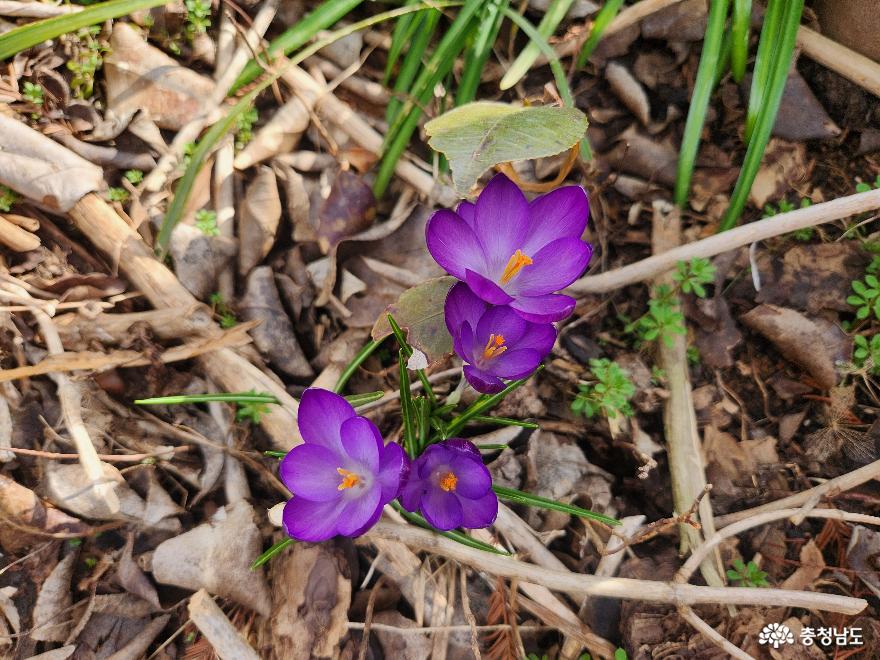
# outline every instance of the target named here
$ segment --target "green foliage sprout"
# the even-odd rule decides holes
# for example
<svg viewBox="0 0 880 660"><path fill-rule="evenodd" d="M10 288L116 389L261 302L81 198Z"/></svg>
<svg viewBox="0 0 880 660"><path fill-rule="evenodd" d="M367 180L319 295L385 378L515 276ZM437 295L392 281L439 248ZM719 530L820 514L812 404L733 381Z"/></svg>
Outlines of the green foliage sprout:
<svg viewBox="0 0 880 660"><path fill-rule="evenodd" d="M220 236L220 231L217 225L217 215L215 211L206 209L199 209L195 215L195 226L205 235L211 237Z"/></svg>
<svg viewBox="0 0 880 660"><path fill-rule="evenodd" d="M703 285L707 284L711 284L714 280L716 270L714 266L708 259L702 258L695 258L688 262L679 261L673 278L678 284L682 292L687 294L693 293L702 298L706 297L707 293Z"/></svg>
<svg viewBox="0 0 880 660"><path fill-rule="evenodd" d="M872 183L866 182L860 182L856 184L855 189L857 193L867 192L872 189L880 189L880 175L879 173Z"/></svg>
<svg viewBox="0 0 880 660"><path fill-rule="evenodd" d="M215 291L209 298L213 313L218 317L221 328L228 329L237 325L238 321L230 306L225 302L221 293Z"/></svg>
<svg viewBox="0 0 880 660"><path fill-rule="evenodd" d="M120 187L110 187L108 190L108 199L113 202L118 202L122 203L128 200L130 196L128 191L124 188Z"/></svg>
<svg viewBox="0 0 880 660"><path fill-rule="evenodd" d="M733 569L728 569L726 573L728 578L731 582L736 583L740 586L753 588L770 586L767 580L767 573L763 571L751 560L746 565L741 559L737 559L732 562Z"/></svg>
<svg viewBox="0 0 880 660"><path fill-rule="evenodd" d="M125 179L129 181L131 184L136 185L140 184L144 178L144 174L141 170L133 169L125 171L124 175Z"/></svg>
<svg viewBox="0 0 880 660"><path fill-rule="evenodd" d="M9 212L14 204L20 199L20 196L15 192L6 186L0 185L0 211L5 212Z"/></svg>
<svg viewBox="0 0 880 660"><path fill-rule="evenodd" d="M857 308L856 313L856 318L860 320L866 319L872 312L876 318L880 319L880 282L876 276L872 274L866 274L863 282L859 280L853 281L851 285L855 295L850 295L847 299L847 303Z"/></svg>
<svg viewBox="0 0 880 660"><path fill-rule="evenodd" d="M186 24L184 29L188 39L191 41L197 36L206 32L211 24L210 18L212 9L210 0L185 0L185 7L187 11Z"/></svg>
<svg viewBox="0 0 880 660"><path fill-rule="evenodd" d="M31 104L38 106L42 106L44 102L44 94L42 86L29 82L24 82L22 97Z"/></svg>
<svg viewBox="0 0 880 660"><path fill-rule="evenodd" d="M77 31L75 35L76 39L75 53L71 59L67 61L66 66L73 74L71 82L71 88L75 96L82 99L90 98L94 90L95 74L103 63L103 55L108 51L107 47L96 38L101 30L101 26L91 26Z"/></svg>
<svg viewBox="0 0 880 660"><path fill-rule="evenodd" d="M236 121L236 132L235 147L236 151L241 151L253 138L253 127L260 117L256 108L251 107L240 115L238 117Z"/></svg>
<svg viewBox="0 0 880 660"><path fill-rule="evenodd" d="M633 411L629 401L635 393L635 386L629 377L628 372L616 363L605 358L590 360L590 370L596 382L579 384L579 393L570 406L575 413L591 418L599 414L603 414L609 418L615 418L619 415L626 416L631 416Z"/></svg>
<svg viewBox="0 0 880 660"><path fill-rule="evenodd" d="M670 347L673 343L675 335L682 335L686 334L683 315L680 311L675 300L675 292L669 285L658 285L654 291L654 295L648 304L648 311L642 316L626 326L625 331L629 333L634 333L642 342L648 342L660 339Z"/></svg>
<svg viewBox="0 0 880 660"><path fill-rule="evenodd" d="M247 420L255 425L259 424L263 415L269 412L269 404L262 402L242 402L238 404L235 416L236 420L240 422ZM253 395L262 394L251 389L248 393Z"/></svg>
<svg viewBox="0 0 880 660"><path fill-rule="evenodd" d="M875 334L869 339L863 335L855 335L854 341L853 364L859 368L868 367L870 372L875 375L880 374L880 334Z"/></svg>

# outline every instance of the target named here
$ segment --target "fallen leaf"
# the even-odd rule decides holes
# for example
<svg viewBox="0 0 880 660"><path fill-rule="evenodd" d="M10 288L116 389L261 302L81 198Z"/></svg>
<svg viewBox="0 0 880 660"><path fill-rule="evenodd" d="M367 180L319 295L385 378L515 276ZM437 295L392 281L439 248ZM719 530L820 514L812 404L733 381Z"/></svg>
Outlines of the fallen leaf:
<svg viewBox="0 0 880 660"><path fill-rule="evenodd" d="M353 237L362 232L372 225L376 216L376 201L371 189L360 176L349 171L341 170L335 176L328 196L321 204L318 210L318 227L317 232L319 245L325 254L342 241Z"/></svg>
<svg viewBox="0 0 880 660"><path fill-rule="evenodd" d="M430 146L444 154L449 160L455 186L461 195L467 195L482 174L491 167L500 163L551 156L569 149L585 136L588 121L585 115L577 108L544 106L523 107L509 104L492 102L474 102L454 109L428 122L425 126Z"/></svg>
<svg viewBox="0 0 880 660"><path fill-rule="evenodd" d="M41 586L34 608L32 616L32 630L30 635L33 640L47 642L63 642L66 638L70 625L65 615L72 602L71 579L78 553L72 552L57 564Z"/></svg>
<svg viewBox="0 0 880 660"><path fill-rule="evenodd" d="M605 70L605 76L612 91L636 117L644 127L650 123L650 103L646 93L639 82L625 66L616 62L609 62Z"/></svg>
<svg viewBox="0 0 880 660"><path fill-rule="evenodd" d="M182 66L157 48L150 45L126 22L115 22L110 40L110 53L105 57L103 69L106 81L108 109L119 117L142 109L160 128L178 130L192 119L206 111L215 85L210 79Z"/></svg>
<svg viewBox="0 0 880 660"><path fill-rule="evenodd" d="M848 568L853 569L860 580L880 599L880 573L878 573L878 563L877 559L880 555L880 532L860 525L853 525L846 558Z"/></svg>
<svg viewBox="0 0 880 660"><path fill-rule="evenodd" d="M152 605L156 611L161 609L157 592L152 584L132 557L132 552L134 541L134 535L130 533L116 567L116 582L129 593L139 597Z"/></svg>
<svg viewBox="0 0 880 660"><path fill-rule="evenodd" d="M272 269L267 266L261 266L253 269L247 279L247 288L239 306L243 318L250 321L260 321L260 325L250 331L257 347L276 368L291 376L301 378L311 378L314 373L305 356L294 333L293 325L282 305L275 283Z"/></svg>
<svg viewBox="0 0 880 660"><path fill-rule="evenodd" d="M784 356L807 370L823 389L829 389L837 384L839 378L836 368L837 363L851 361L852 349L852 340L836 325L822 318L810 318L794 310L769 304L762 304L740 317L742 322L771 341Z"/></svg>
<svg viewBox="0 0 880 660"><path fill-rule="evenodd" d="M802 188L809 180L812 170L812 162L807 160L806 146L802 143L791 143L773 137L765 150L761 165L749 194L749 201L759 208L763 208L768 202L783 198L790 190Z"/></svg>
<svg viewBox="0 0 880 660"><path fill-rule="evenodd" d="M261 166L254 179L247 188L239 210L238 232L239 244L239 272L246 276L269 252L274 244L282 212L281 203L276 176L272 168Z"/></svg>
<svg viewBox="0 0 880 660"><path fill-rule="evenodd" d="M408 343L425 354L429 364L433 364L452 352L452 339L445 325L444 306L446 296L456 280L452 277L445 276L433 279L403 292L397 302L389 306L374 324L371 334L374 341L379 341L391 334L391 328L386 315L392 315L400 327L405 330Z"/></svg>
<svg viewBox="0 0 880 660"><path fill-rule="evenodd" d="M160 544L153 553L152 572L156 581L196 591L201 588L219 596L233 600L265 616L269 616L271 608L269 591L263 573L249 570L250 563L262 552L262 538L254 522L254 511L246 501L241 500L218 510L211 520Z"/></svg>
<svg viewBox="0 0 880 660"><path fill-rule="evenodd" d="M217 289L216 285L219 274L225 270L235 255L237 248L235 242L230 238L222 236L209 236L193 225L179 222L173 229L170 244L170 254L173 261L175 274L183 286L198 299L205 300Z"/></svg>
<svg viewBox="0 0 880 660"><path fill-rule="evenodd" d="M799 556L800 564L793 574L786 579L780 586L781 589L800 590L808 590L821 575L825 566L824 556L812 538L807 543L802 546Z"/></svg>
<svg viewBox="0 0 880 660"><path fill-rule="evenodd" d="M802 141L815 139L826 140L840 136L841 130L828 114L798 71L795 69L789 73L773 130L773 135L790 141ZM750 84L751 76L746 76L744 86Z"/></svg>
<svg viewBox="0 0 880 660"><path fill-rule="evenodd" d="M707 25L707 4L705 0L684 0L663 8L646 16L641 22L641 33L644 38L671 41L700 41L704 38Z"/></svg>

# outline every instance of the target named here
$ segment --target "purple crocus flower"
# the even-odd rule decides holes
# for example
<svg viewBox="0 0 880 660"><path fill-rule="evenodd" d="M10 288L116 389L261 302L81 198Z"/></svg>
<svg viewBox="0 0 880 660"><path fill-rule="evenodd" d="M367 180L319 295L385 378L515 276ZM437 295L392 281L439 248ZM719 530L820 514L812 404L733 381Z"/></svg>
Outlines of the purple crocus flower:
<svg viewBox="0 0 880 660"><path fill-rule="evenodd" d="M461 439L451 439L431 445L414 462L399 499L404 508L412 512L419 511L430 524L440 531L447 531L458 527L475 528L485 528L494 522L498 511L498 500L492 489L491 477L478 450L471 442Z"/></svg>
<svg viewBox="0 0 880 660"><path fill-rule="evenodd" d="M563 187L528 202L520 189L503 174L494 177L478 197L476 203L462 202L456 212L446 209L435 211L426 228L427 246L435 260L451 274L466 283L484 301L497 305L510 305L523 318L536 322L550 322L564 319L574 309L575 299L555 293L571 284L586 268L592 253L591 246L580 240L590 214L586 192L579 186Z"/></svg>
<svg viewBox="0 0 880 660"><path fill-rule="evenodd" d="M535 323L524 319L508 306L492 306L475 295L466 284L461 282L453 286L445 300L445 321L453 340L454 350L465 363L464 374L470 384L479 392L491 394L501 391L505 385L502 379L520 379L532 373L552 348L556 338L556 329L551 323Z"/></svg>
<svg viewBox="0 0 880 660"><path fill-rule="evenodd" d="M338 535L359 536L379 520L383 506L398 496L402 480L409 468L409 460L399 445L392 442L386 446L375 424L359 416L345 398L326 390L312 388L305 391L301 398L297 416L299 429L304 443L292 449L283 459L280 466L281 479L294 495L284 507L283 522L286 533L297 540L315 542L326 540Z"/></svg>

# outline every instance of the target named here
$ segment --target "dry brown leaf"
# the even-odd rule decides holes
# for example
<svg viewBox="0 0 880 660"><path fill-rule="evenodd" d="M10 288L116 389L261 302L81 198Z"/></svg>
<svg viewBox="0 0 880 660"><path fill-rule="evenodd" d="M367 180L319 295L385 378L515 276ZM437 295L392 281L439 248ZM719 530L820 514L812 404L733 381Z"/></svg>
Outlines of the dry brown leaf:
<svg viewBox="0 0 880 660"><path fill-rule="evenodd" d="M794 310L773 305L764 304L755 308L741 317L742 322L771 341L784 356L807 370L823 389L834 387L838 381L837 364L851 360L852 348L852 340L836 325L822 318L810 318Z"/></svg>
<svg viewBox="0 0 880 660"><path fill-rule="evenodd" d="M131 594L139 597L152 605L156 611L161 609L157 592L152 584L131 556L134 542L134 535L130 533L120 556L116 569L116 580L118 584Z"/></svg>
<svg viewBox="0 0 880 660"><path fill-rule="evenodd" d="M272 168L263 166L259 168L257 175L247 188L239 213L238 235L239 239L239 272L246 276L270 251L274 243L282 212L281 203L276 176Z"/></svg>
<svg viewBox="0 0 880 660"><path fill-rule="evenodd" d="M187 123L207 110L214 84L210 79L182 66L157 48L149 45L129 23L115 22L110 41L111 50L104 60L104 72L107 85L107 97L108 109L118 116L128 115L140 109L161 128L179 130Z"/></svg>
<svg viewBox="0 0 880 660"><path fill-rule="evenodd" d="M761 209L769 202L784 198L790 190L802 188L809 180L812 170L812 162L807 160L806 146L801 143L794 144L772 137L765 151L761 166L749 193L749 201Z"/></svg>
<svg viewBox="0 0 880 660"><path fill-rule="evenodd" d="M798 71L794 70L789 73L773 130L773 135L790 141L801 141L815 139L831 139L841 135L841 130L830 117ZM746 77L745 85L750 84L750 77Z"/></svg>
<svg viewBox="0 0 880 660"><path fill-rule="evenodd" d="M825 566L824 556L812 538L801 548L799 558L800 564L793 574L786 579L779 587L783 589L798 590L804 590L809 589L822 573Z"/></svg>
<svg viewBox="0 0 880 660"><path fill-rule="evenodd" d="M235 255L237 247L234 239L222 236L209 236L194 226L186 223L180 223L173 229L170 246L170 253L173 260L175 273L181 284L197 298L205 301L211 293L217 290L216 284L219 274L225 270Z"/></svg>
<svg viewBox="0 0 880 660"><path fill-rule="evenodd" d="M643 37L650 39L659 39L678 42L685 41L700 41L704 38L707 24L707 5L706 0L686 0L673 4L649 15L641 22L641 32Z"/></svg>
<svg viewBox="0 0 880 660"><path fill-rule="evenodd" d="M616 62L609 62L605 70L605 76L612 91L636 117L644 127L650 123L650 103L646 93L639 82L625 66Z"/></svg>
<svg viewBox="0 0 880 660"><path fill-rule="evenodd" d="M271 607L269 591L262 573L250 570L250 564L262 551L262 539L254 521L254 511L246 501L241 500L218 510L211 520L160 544L155 550L152 561L152 571L155 581L196 591L201 588L244 605L265 616L269 616Z"/></svg>
<svg viewBox="0 0 880 660"><path fill-rule="evenodd" d="M71 552L57 564L42 585L35 604L32 617L33 623L31 634L31 638L36 641L53 642L63 642L66 638L70 625L68 621L68 609L72 603L71 580L78 552Z"/></svg>

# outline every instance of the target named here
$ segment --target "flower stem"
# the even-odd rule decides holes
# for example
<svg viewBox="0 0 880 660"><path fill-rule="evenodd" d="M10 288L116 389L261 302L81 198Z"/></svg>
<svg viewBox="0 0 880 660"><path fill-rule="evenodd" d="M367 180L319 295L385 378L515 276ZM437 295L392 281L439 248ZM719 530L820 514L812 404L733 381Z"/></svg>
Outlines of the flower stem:
<svg viewBox="0 0 880 660"><path fill-rule="evenodd" d="M387 317L392 331L407 359L413 355L413 349L409 344L401 328L390 313ZM432 404L436 405L437 399L423 368L415 370L420 381Z"/></svg>
<svg viewBox="0 0 880 660"><path fill-rule="evenodd" d="M348 364L335 385L333 391L336 393L340 393L350 379L365 360L381 345L382 341L375 341L371 340L361 348L349 364Z"/></svg>
<svg viewBox="0 0 880 660"><path fill-rule="evenodd" d="M296 542L294 539L288 537L274 544L254 560L250 566L250 570L255 570L269 561L289 546Z"/></svg>
<svg viewBox="0 0 880 660"><path fill-rule="evenodd" d="M413 410L414 406L411 394L409 375L407 369L405 351L401 348L398 355L399 367L399 380L401 408L401 412L403 420L403 430L404 448L411 458L415 459L418 455L417 448L418 450L413 421Z"/></svg>

